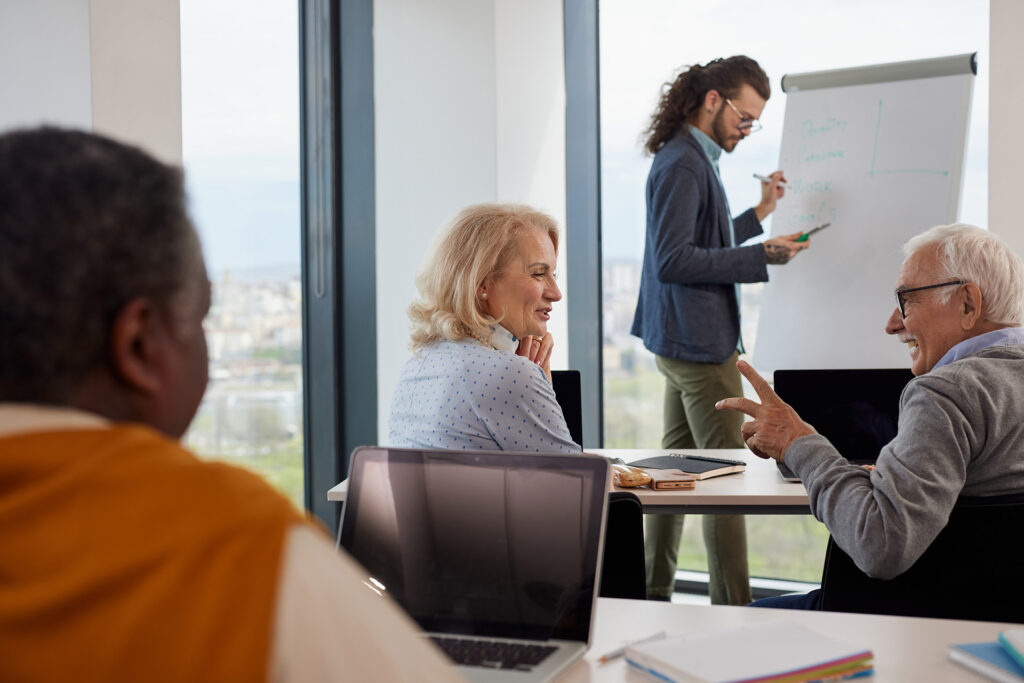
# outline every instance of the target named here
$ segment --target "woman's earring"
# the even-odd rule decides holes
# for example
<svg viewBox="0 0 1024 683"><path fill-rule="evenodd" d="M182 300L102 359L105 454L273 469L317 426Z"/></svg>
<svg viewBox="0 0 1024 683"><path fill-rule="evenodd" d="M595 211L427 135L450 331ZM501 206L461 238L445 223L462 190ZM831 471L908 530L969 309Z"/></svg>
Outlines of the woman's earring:
<svg viewBox="0 0 1024 683"><path fill-rule="evenodd" d="M487 294L486 292L482 292L480 296L481 299L485 299L487 298Z"/></svg>

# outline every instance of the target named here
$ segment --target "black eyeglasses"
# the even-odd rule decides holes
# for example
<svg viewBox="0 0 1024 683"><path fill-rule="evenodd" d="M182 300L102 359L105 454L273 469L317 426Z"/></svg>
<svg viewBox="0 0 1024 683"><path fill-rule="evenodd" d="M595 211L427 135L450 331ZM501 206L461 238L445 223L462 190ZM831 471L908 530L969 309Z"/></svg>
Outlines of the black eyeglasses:
<svg viewBox="0 0 1024 683"><path fill-rule="evenodd" d="M902 318L906 318L905 309L905 304L904 295L908 293L949 286L966 284L967 282L963 280L955 280L942 283L907 289L897 289L895 292L897 303Z"/></svg>

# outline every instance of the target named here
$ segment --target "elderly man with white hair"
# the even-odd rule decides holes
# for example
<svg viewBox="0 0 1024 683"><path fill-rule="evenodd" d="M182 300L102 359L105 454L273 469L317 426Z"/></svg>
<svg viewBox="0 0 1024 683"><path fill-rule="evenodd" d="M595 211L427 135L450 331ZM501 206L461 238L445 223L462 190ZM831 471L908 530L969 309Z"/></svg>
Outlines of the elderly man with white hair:
<svg viewBox="0 0 1024 683"><path fill-rule="evenodd" d="M884 329L908 346L914 377L902 392L897 436L882 449L873 472L848 463L825 438L782 401L746 362L737 364L756 390L761 402L734 397L718 402L717 409L738 410L754 418L742 425L743 440L756 455L785 462L802 480L808 491L811 510L863 572L877 578L893 578L910 568L943 529L958 496L995 496L1024 492L1024 423L1018 412L1024 398L1024 263L995 234L966 224L935 227L911 239L904 247L905 258L896 281L896 305ZM817 608L817 592L802 596L786 596L759 601L759 606Z"/></svg>

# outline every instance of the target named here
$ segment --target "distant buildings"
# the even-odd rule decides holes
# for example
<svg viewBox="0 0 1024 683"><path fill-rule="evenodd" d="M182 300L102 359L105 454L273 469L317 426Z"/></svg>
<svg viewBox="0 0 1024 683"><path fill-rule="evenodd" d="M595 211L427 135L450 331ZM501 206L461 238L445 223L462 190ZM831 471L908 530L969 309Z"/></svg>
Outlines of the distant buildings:
<svg viewBox="0 0 1024 683"><path fill-rule="evenodd" d="M302 437L302 322L301 281L296 269L294 276L237 277L226 273L213 283L213 299L210 312L205 322L210 358L210 383L187 438L189 445L203 455L213 457L267 455Z"/></svg>

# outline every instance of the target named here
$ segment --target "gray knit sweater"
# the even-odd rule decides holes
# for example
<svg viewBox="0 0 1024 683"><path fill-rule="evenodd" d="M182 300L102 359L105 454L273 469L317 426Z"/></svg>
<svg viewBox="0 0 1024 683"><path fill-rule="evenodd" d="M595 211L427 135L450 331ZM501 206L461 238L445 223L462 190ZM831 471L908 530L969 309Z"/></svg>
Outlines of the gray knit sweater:
<svg viewBox="0 0 1024 683"><path fill-rule="evenodd" d="M996 346L941 367L913 379L902 392L897 436L882 449L874 472L847 463L824 437L815 435L798 438L785 453L785 463L799 475L808 491L812 514L825 524L839 545L867 575L879 578L893 578L910 568L943 529L958 495L987 496L1024 492L1024 346Z"/></svg>

